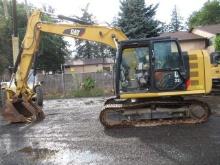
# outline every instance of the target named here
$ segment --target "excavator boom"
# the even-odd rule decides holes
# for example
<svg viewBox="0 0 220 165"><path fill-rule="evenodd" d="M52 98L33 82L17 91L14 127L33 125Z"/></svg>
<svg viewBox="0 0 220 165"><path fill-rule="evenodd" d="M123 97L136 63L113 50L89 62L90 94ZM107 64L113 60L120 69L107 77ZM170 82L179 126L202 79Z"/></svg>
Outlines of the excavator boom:
<svg viewBox="0 0 220 165"><path fill-rule="evenodd" d="M116 49L118 41L126 40L127 38L122 31L118 29L104 26L79 24L78 23L72 24L49 23L41 21L41 17L42 13L39 11L34 11L29 19L26 32L17 60L15 64L14 70L16 86L16 91L13 91L10 87L6 89L7 101L3 112L3 116L10 122L30 122L33 120L39 120L44 118L44 114L41 108L32 102L32 98L35 93L28 87L27 82L28 76L35 56L39 46L41 33L49 33L64 36L70 37L75 39L79 39L93 41L97 42L102 43Z"/></svg>

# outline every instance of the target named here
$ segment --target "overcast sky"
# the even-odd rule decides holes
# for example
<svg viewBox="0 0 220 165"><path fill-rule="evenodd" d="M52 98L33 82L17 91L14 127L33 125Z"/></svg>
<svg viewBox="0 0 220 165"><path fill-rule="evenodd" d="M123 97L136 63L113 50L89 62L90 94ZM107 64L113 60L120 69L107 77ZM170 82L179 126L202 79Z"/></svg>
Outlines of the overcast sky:
<svg viewBox="0 0 220 165"><path fill-rule="evenodd" d="M56 14L60 14L68 16L80 16L81 14L81 9L84 8L89 2L89 12L90 12L95 16L96 20L99 24L111 23L114 17L117 17L120 7L120 0L27 0L27 2L32 4L37 7L41 8L44 5L48 6L52 6L55 10ZM151 4L155 4L155 5L159 3L159 6L157 10L156 18L161 21L169 24L171 12L176 4L178 10L180 14L185 20L189 17L192 12L200 9L207 0L145 0L146 4L147 5ZM74 49L74 42L75 41L70 38L65 38L70 44L70 49ZM19 2L25 2L25 0L16 0Z"/></svg>
<svg viewBox="0 0 220 165"><path fill-rule="evenodd" d="M27 3L32 3L33 5L38 7L42 7L42 5L51 5L55 10L57 14L62 14L68 16L75 15L80 16L81 11L80 9L85 7L87 3L90 3L89 10L95 16L98 23L103 23L107 22L110 23L113 19L113 17L117 16L118 12L119 12L120 0L27 0L29 2ZM174 5L176 5L178 10L179 10L180 15L186 19L187 19L192 12L197 10L201 8L202 6L207 0L145 0L146 4L155 4L159 3L159 9L158 7L156 18L160 20L161 21L168 23L170 19L171 12L174 7ZM25 0L16 0L19 2L24 2Z"/></svg>

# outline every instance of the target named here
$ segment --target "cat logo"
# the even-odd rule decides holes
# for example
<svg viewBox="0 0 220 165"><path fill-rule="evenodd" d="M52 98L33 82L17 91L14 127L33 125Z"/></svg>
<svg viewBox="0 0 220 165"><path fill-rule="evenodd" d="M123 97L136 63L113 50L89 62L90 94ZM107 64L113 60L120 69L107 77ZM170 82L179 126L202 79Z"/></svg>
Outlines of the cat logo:
<svg viewBox="0 0 220 165"><path fill-rule="evenodd" d="M85 32L85 29L83 28L70 28L72 29L68 29L64 30L63 34L72 35L70 36L78 37L82 36Z"/></svg>
<svg viewBox="0 0 220 165"><path fill-rule="evenodd" d="M79 36L80 32L80 30L78 29L71 29L70 32L70 34L75 36Z"/></svg>

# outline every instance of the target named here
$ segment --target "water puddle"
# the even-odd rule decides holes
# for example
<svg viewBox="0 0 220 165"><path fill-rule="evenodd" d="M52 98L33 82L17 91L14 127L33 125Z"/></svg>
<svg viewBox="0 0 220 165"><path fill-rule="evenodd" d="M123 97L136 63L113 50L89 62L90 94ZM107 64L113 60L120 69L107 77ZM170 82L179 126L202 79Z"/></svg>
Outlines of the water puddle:
<svg viewBox="0 0 220 165"><path fill-rule="evenodd" d="M39 148L32 148L30 145L29 147L25 147L17 151L25 154L26 154L32 158L34 160L44 159L48 159L57 153L59 151L53 150L52 150L45 148L37 149Z"/></svg>
<svg viewBox="0 0 220 165"><path fill-rule="evenodd" d="M106 157L100 154L94 153L93 153L90 151L81 151L77 150L63 149L59 151L55 150L51 150L46 148L32 148L30 145L29 147L25 147L17 151L20 153L24 154L23 156L27 159L32 160L39 163L40 162L44 164L57 164L62 165L71 164L75 164L79 165L84 164L91 164L89 165L100 163L107 159Z"/></svg>
<svg viewBox="0 0 220 165"><path fill-rule="evenodd" d="M105 159L102 155L88 151L81 152L81 151L64 150L56 154L55 162L59 164L91 164L96 164L101 162Z"/></svg>
<svg viewBox="0 0 220 165"><path fill-rule="evenodd" d="M94 104L94 101L90 100L91 101L85 101L84 103L85 105L89 105Z"/></svg>

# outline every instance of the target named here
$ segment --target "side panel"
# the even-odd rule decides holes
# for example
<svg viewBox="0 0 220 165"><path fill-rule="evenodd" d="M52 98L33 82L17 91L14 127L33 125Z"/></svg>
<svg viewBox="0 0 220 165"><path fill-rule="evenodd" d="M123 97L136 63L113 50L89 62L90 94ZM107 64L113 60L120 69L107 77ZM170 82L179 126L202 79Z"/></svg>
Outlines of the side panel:
<svg viewBox="0 0 220 165"><path fill-rule="evenodd" d="M190 76L190 84L187 90L191 90L189 91L196 90L201 90L205 89L204 76L205 76L204 71L204 58L202 52L203 51L197 50L195 51L190 51L188 52L189 58Z"/></svg>
<svg viewBox="0 0 220 165"><path fill-rule="evenodd" d="M190 85L187 90L193 91L198 90L205 90L205 93L209 93L211 90L211 67L210 58L207 52L202 50L194 50L188 52L189 56L190 74Z"/></svg>
<svg viewBox="0 0 220 165"><path fill-rule="evenodd" d="M203 52L205 65L205 82L206 86L205 87L206 93L210 93L212 89L212 80L213 78L211 72L212 74L212 69L210 57L209 53L205 50L201 51Z"/></svg>

